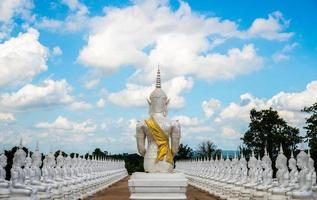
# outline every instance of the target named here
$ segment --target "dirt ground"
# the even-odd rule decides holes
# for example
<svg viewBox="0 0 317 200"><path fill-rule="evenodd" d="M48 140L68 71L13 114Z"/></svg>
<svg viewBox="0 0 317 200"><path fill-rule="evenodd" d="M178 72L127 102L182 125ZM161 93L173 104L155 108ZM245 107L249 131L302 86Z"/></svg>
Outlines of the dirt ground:
<svg viewBox="0 0 317 200"><path fill-rule="evenodd" d="M128 182L128 178L125 178L117 183L102 191L89 198L85 199L86 200L129 200ZM209 194L199 190L191 186L189 186L187 190L187 199L190 200L215 200L217 199L213 197L209 195Z"/></svg>

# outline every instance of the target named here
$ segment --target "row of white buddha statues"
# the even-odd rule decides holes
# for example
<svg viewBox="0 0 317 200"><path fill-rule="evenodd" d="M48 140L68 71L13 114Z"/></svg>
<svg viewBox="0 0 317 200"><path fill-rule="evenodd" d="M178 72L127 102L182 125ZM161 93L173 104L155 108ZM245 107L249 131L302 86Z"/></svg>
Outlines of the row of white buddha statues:
<svg viewBox="0 0 317 200"><path fill-rule="evenodd" d="M124 178L128 175L126 170L124 161L114 160L98 159L94 157L93 159L86 159L75 156L72 159L69 155L64 158L60 150L56 160L53 152L46 155L43 161L43 166L41 169L42 161L42 156L37 145L35 151L31 156L22 149L22 141L15 154L14 154L10 181L5 180L6 174L4 168L7 164L7 158L3 152L0 154L0 199L25 200L52 199L65 199L69 200L74 199L81 199L90 196Z"/></svg>
<svg viewBox="0 0 317 200"><path fill-rule="evenodd" d="M295 159L292 153L290 158L287 163L287 158L284 154L281 146L275 164L277 169L276 178L273 178L272 162L265 148L265 153L262 159L256 158L253 152L248 162L242 153L240 158L235 157L232 159L228 158L224 159L223 158L212 160L205 159L185 160L176 162L176 166L175 171L184 173L188 179L189 184L207 192L221 199L234 200L288 200L317 199L316 172L314 166L314 161L310 156L309 150L307 154L302 148Z"/></svg>

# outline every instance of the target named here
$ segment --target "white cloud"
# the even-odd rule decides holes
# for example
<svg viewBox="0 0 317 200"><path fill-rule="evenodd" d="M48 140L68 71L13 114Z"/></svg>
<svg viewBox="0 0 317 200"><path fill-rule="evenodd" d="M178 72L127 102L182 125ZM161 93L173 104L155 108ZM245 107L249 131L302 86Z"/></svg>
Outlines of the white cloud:
<svg viewBox="0 0 317 200"><path fill-rule="evenodd" d="M93 108L93 106L91 104L84 101L75 101L71 103L69 107L71 111L72 110L88 110Z"/></svg>
<svg viewBox="0 0 317 200"><path fill-rule="evenodd" d="M150 94L154 89L154 86L145 86L134 84L127 83L126 88L118 92L109 94L108 99L111 103L118 106L127 107L135 107L146 106L146 98L148 98ZM185 104L185 98L181 96L181 92L187 91L191 89L193 85L192 79L183 77L176 77L162 84L162 88L170 99L170 107L175 108L182 108Z"/></svg>
<svg viewBox="0 0 317 200"><path fill-rule="evenodd" d="M275 62L286 61L290 59L290 57L289 53L293 51L293 49L297 47L298 45L298 43L291 43L293 44L288 44L284 46L282 50L278 51L274 54L273 55L272 57Z"/></svg>
<svg viewBox="0 0 317 200"><path fill-rule="evenodd" d="M96 104L97 108L104 108L105 106L105 100L102 98L100 98L97 102Z"/></svg>
<svg viewBox="0 0 317 200"><path fill-rule="evenodd" d="M176 76L185 76L189 75L210 81L222 79L229 79L241 74L245 74L258 69L262 66L262 58L258 56L253 45L249 44L240 49L236 48L229 49L226 54L217 53L212 50L215 45L223 43L226 39L231 37L240 38L250 38L259 37L271 40L285 40L293 34L284 31L288 24L280 12L275 12L269 15L268 19L259 18L254 21L250 28L245 31L239 31L238 26L235 22L228 20L221 20L216 17L207 17L197 13L193 12L187 3L181 1L179 8L174 11L170 6L167 1L137 1L131 6L120 8L105 8L105 16L96 18L92 20L92 29L88 39L87 45L83 47L78 58L79 62L94 69L108 74L118 70L123 67L133 65L137 70L136 74L133 76L133 80L140 80L149 83L155 72L155 67L159 62L162 67L162 73L167 80Z"/></svg>
<svg viewBox="0 0 317 200"><path fill-rule="evenodd" d="M48 50L38 41L39 35L38 31L34 29L28 29L27 33L20 33L16 38L12 38L4 43L0 44L0 87L11 85L20 85L29 82L37 75L41 72L46 71L47 69L46 61L48 56Z"/></svg>
<svg viewBox="0 0 317 200"><path fill-rule="evenodd" d="M4 109L30 110L34 108L45 108L56 105L63 105L68 104L74 102L74 98L69 94L71 90L71 86L68 84L66 80L55 81L50 79L45 79L41 84L37 85L28 84L24 86L16 92L8 93L2 93L0 96L0 106Z"/></svg>
<svg viewBox="0 0 317 200"><path fill-rule="evenodd" d="M58 56L62 55L63 54L62 49L58 46L57 46L53 48L53 55Z"/></svg>
<svg viewBox="0 0 317 200"><path fill-rule="evenodd" d="M45 17L41 18L41 20L37 23L37 27L51 31L64 32L74 32L79 31L88 26L89 22L88 12L89 14L89 12L87 7L82 3L76 0L62 0L62 3L67 6L69 10L68 14L66 18L62 20L53 19Z"/></svg>
<svg viewBox="0 0 317 200"><path fill-rule="evenodd" d="M58 116L58 117L55 121L51 123L47 122L41 122L35 125L36 128L49 129L53 130L66 131L74 132L79 133L88 133L96 131L96 125L90 119L82 122L73 122L66 118L62 116Z"/></svg>
<svg viewBox="0 0 317 200"><path fill-rule="evenodd" d="M100 83L100 79L92 79L94 80L87 81L84 86L86 89L91 89L95 87Z"/></svg>
<svg viewBox="0 0 317 200"><path fill-rule="evenodd" d="M209 118L213 116L216 111L220 108L221 104L221 102L219 100L211 98L211 99L207 101L203 101L201 106L203 110L206 117Z"/></svg>
<svg viewBox="0 0 317 200"><path fill-rule="evenodd" d="M285 20L281 12L277 11L276 11L268 15L270 16L268 18L268 19L261 18L255 19L251 26L248 30L247 33L251 36L257 37L255 36L261 37L265 39L272 40L276 40L283 41L288 39L294 34L292 33L283 32L284 28L285 30L289 25L289 20Z"/></svg>
<svg viewBox="0 0 317 200"><path fill-rule="evenodd" d="M230 127L225 126L227 127L223 127L222 131L222 135L228 138L235 139L236 139L242 136L242 134L241 134L232 128Z"/></svg>
<svg viewBox="0 0 317 200"><path fill-rule="evenodd" d="M183 126L196 126L200 124L200 122L198 118L196 117L191 117L184 115L178 115L180 116L175 116L171 119L175 120L179 120L180 124Z"/></svg>
<svg viewBox="0 0 317 200"><path fill-rule="evenodd" d="M249 122L249 113L252 108L261 109L267 109L270 107L277 110L282 117L288 122L292 125L295 125L302 128L304 122L305 114L300 111L306 106L310 106L317 101L317 96L315 95L317 92L317 81L313 81L307 85L304 91L289 93L291 92L281 92L266 100L264 99L257 98L247 93L240 96L241 102L239 103L232 102L220 112L219 116L214 120L219 123L229 121L238 120L242 120L244 123Z"/></svg>
<svg viewBox="0 0 317 200"><path fill-rule="evenodd" d="M15 121L16 120L14 115L11 113L1 113L0 111L0 121L5 121L6 122L11 121Z"/></svg>
<svg viewBox="0 0 317 200"><path fill-rule="evenodd" d="M31 0L1 0L0 3L0 40L8 38L15 25L15 22L13 21L13 17L17 16L25 22L28 22L23 25L28 26L27 24L29 21L33 21L35 17L31 14L31 10L33 7L33 1Z"/></svg>
<svg viewBox="0 0 317 200"><path fill-rule="evenodd" d="M11 20L14 15L26 15L33 6L32 1L33 0L1 0L0 3L0 22L6 22Z"/></svg>

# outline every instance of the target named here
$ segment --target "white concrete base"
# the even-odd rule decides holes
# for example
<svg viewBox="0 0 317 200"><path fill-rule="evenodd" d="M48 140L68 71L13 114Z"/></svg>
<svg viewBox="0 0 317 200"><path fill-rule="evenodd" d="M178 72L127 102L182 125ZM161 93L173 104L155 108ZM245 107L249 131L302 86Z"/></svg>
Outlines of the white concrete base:
<svg viewBox="0 0 317 200"><path fill-rule="evenodd" d="M184 174L180 173L145 173L137 172L133 173L128 182L130 194L130 200L186 200L187 180Z"/></svg>

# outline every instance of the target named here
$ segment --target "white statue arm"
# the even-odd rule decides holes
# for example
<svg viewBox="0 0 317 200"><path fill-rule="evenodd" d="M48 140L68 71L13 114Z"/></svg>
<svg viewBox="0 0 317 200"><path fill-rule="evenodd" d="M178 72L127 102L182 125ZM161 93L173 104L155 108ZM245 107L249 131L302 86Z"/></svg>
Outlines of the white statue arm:
<svg viewBox="0 0 317 200"><path fill-rule="evenodd" d="M146 138L144 127L144 123L143 123L139 121L138 122L136 126L136 136L138 152L139 152L141 156L144 156L146 152L145 147L145 136Z"/></svg>
<svg viewBox="0 0 317 200"><path fill-rule="evenodd" d="M173 156L175 156L177 154L179 147L180 140L181 134L181 129L179 121L178 120L174 122L173 121L171 136L171 148Z"/></svg>

